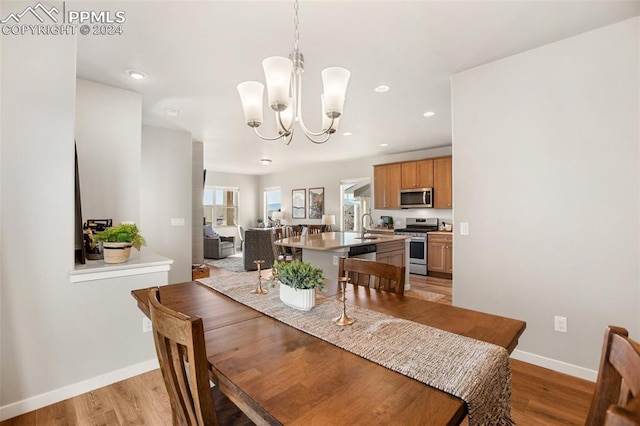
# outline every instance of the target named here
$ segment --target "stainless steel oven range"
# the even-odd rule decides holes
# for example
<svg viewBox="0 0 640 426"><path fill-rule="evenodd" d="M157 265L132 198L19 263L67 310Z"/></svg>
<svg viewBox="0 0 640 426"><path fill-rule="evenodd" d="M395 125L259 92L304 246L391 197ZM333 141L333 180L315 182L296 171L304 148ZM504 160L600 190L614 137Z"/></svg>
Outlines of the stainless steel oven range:
<svg viewBox="0 0 640 426"><path fill-rule="evenodd" d="M409 271L413 274L427 275L427 232L438 230L438 218L407 218L406 223L406 228L395 230L393 234L411 236L409 247Z"/></svg>

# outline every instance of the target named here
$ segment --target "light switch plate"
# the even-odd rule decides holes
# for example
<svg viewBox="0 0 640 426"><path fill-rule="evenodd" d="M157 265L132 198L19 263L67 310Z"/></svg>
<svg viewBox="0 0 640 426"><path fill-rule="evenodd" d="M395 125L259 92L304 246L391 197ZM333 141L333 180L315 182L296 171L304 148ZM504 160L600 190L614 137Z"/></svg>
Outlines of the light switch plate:
<svg viewBox="0 0 640 426"><path fill-rule="evenodd" d="M461 222L463 223L460 223L460 234L463 235L469 235L469 223L465 222Z"/></svg>
<svg viewBox="0 0 640 426"><path fill-rule="evenodd" d="M185 219L183 218L172 218L171 221L171 226L185 226Z"/></svg>

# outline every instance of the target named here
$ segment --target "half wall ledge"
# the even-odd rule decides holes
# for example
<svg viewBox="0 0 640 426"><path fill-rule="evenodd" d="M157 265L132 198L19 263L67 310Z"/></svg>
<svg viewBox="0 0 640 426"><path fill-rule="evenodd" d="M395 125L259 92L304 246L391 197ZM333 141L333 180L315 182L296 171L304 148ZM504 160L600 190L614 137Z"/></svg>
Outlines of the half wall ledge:
<svg viewBox="0 0 640 426"><path fill-rule="evenodd" d="M132 254L128 261L120 264L106 264L100 260L89 260L83 265L77 265L73 270L69 272L71 282L75 283L92 281L138 275L161 272L168 272L175 260L152 253L140 253L137 257Z"/></svg>

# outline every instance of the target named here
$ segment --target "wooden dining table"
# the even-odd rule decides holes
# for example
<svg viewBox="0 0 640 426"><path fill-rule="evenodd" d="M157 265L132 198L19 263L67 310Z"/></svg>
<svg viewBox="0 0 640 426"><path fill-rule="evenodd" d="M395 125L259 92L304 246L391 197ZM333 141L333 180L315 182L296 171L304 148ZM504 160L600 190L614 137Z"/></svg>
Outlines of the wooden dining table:
<svg viewBox="0 0 640 426"><path fill-rule="evenodd" d="M160 286L160 298L163 304L174 310L203 318L207 353L212 375L220 389L258 424L315 425L391 424L414 425L458 425L468 413L465 401L372 362L265 315L230 298L196 281ZM355 305L501 346L511 352L516 346L526 324L522 321L371 289L349 286L345 293L348 306ZM147 289L132 291L140 309L149 317ZM336 299L342 296L335 281L327 281L323 298ZM336 333L340 333L340 326L336 326Z"/></svg>

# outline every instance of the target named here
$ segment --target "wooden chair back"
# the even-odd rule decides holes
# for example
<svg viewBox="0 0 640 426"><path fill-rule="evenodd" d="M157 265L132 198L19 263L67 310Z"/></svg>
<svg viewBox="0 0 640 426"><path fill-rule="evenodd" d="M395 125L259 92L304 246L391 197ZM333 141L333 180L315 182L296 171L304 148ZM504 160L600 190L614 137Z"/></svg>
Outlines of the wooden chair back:
<svg viewBox="0 0 640 426"><path fill-rule="evenodd" d="M281 256L286 257L287 253L286 248L283 246L279 246L275 245L275 241L277 241L282 240L285 236L284 228L275 228L273 233L273 237L274 241L273 247L275 259L278 259L280 255Z"/></svg>
<svg viewBox="0 0 640 426"><path fill-rule="evenodd" d="M606 332L604 341L596 386L586 424L587 426L606 425L640 425L640 363L640 345L629 338L627 330L621 327L609 326Z"/></svg>
<svg viewBox="0 0 640 426"><path fill-rule="evenodd" d="M624 407L616 405L610 407L607 413L605 421L605 426L636 426L640 425L640 397L634 399Z"/></svg>
<svg viewBox="0 0 640 426"><path fill-rule="evenodd" d="M193 318L172 310L161 304L159 300L159 288L150 288L148 292L150 315L152 323L156 350L165 384L169 396L172 409L174 425L218 425L218 421L209 382L208 363L206 356L203 323L201 317Z"/></svg>
<svg viewBox="0 0 640 426"><path fill-rule="evenodd" d="M307 228L307 234L309 235L318 234L322 233L322 225L309 225Z"/></svg>
<svg viewBox="0 0 640 426"><path fill-rule="evenodd" d="M300 225L294 225L289 227L289 237L292 237L301 236L302 232L302 226Z"/></svg>
<svg viewBox="0 0 640 426"><path fill-rule="evenodd" d="M352 284L400 294L404 294L405 271L405 267L362 259L341 257L339 261L338 277L348 276Z"/></svg>

